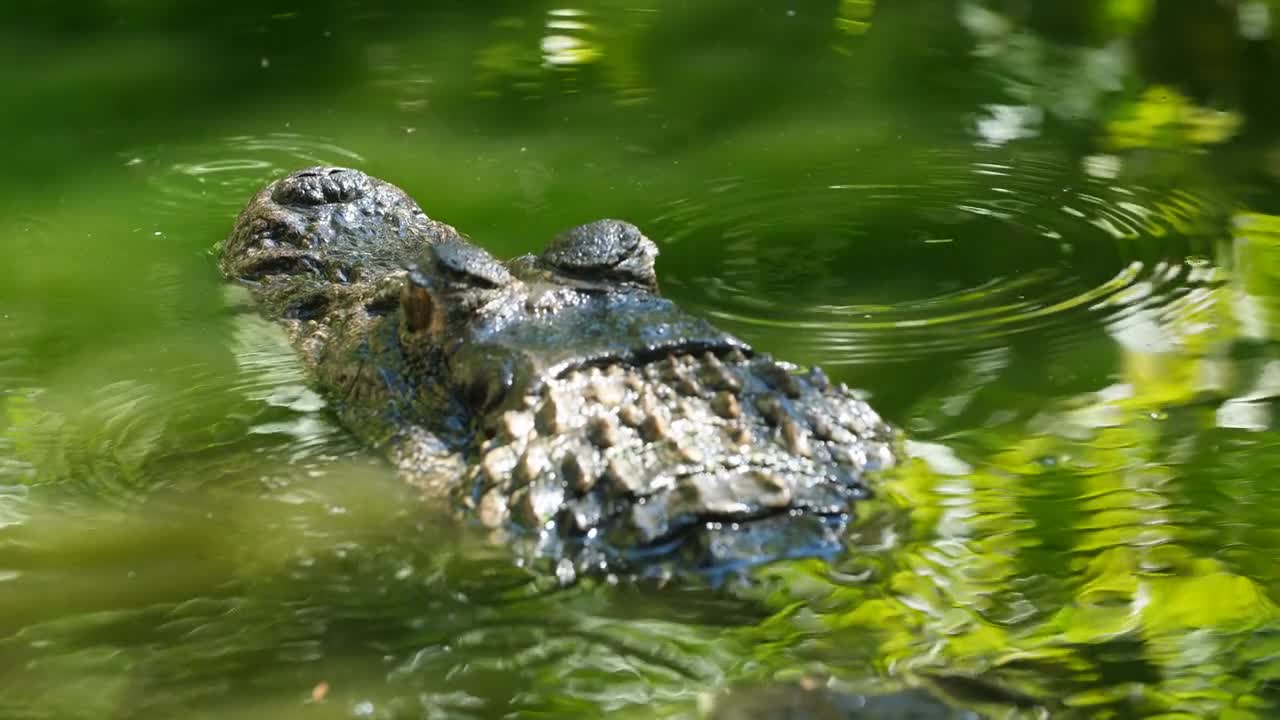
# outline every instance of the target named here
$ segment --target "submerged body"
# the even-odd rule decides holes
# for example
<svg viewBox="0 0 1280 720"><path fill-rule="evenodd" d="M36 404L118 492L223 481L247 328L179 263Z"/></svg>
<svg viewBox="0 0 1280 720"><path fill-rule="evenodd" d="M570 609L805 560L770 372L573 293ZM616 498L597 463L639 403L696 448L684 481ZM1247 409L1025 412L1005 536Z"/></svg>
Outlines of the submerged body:
<svg viewBox="0 0 1280 720"><path fill-rule="evenodd" d="M250 288L264 314L283 323L318 388L348 428L389 455L403 476L430 495L466 507L529 558L551 558L561 574L597 570L631 572L727 569L785 557L828 554L839 549L854 501L866 495L864 473L894 464L894 433L866 403L816 369L804 371L760 353L658 295L654 244L628 223L608 219L582 226L556 238L542 253L500 262L444 224L432 220L400 189L355 170L313 167L272 183L251 199L222 248L222 272Z"/></svg>

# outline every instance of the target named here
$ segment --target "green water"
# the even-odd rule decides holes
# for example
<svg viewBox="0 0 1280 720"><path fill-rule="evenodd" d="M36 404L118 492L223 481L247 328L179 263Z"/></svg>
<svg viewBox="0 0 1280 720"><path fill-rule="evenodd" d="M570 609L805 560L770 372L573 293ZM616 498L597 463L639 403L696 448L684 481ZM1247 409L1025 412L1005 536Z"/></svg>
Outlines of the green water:
<svg viewBox="0 0 1280 720"><path fill-rule="evenodd" d="M8 8L0 32L5 168L0 184L0 718L215 718L780 717L770 699L825 686L836 700L915 687L987 717L1260 718L1280 716L1280 431L1280 92L1280 3L1270 0L679 2L514 3L190 2L180 10L137 0ZM524 571L473 527L420 500L327 416L278 334L224 290L210 253L253 190L284 171L321 162L355 166L405 187L428 212L500 255L536 250L559 230L603 215L631 219L659 243L663 291L761 348L865 389L878 410L909 434L914 459L877 481L877 499L862 505L843 560L773 564L732 587L589 582L562 589L544 573ZM870 717L839 703L810 717Z"/></svg>

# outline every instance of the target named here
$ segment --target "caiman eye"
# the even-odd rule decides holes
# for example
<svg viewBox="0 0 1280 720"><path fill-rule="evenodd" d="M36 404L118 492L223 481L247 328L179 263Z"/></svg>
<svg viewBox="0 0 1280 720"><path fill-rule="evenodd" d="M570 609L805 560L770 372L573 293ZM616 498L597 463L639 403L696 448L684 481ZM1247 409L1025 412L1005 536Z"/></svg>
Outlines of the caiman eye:
<svg viewBox="0 0 1280 720"><path fill-rule="evenodd" d="M414 281L411 274L402 287L400 301L403 312L404 328L408 333L417 334L431 329L437 317L437 310L435 300L428 288Z"/></svg>
<svg viewBox="0 0 1280 720"><path fill-rule="evenodd" d="M576 227L556 237L543 252L542 261L571 275L586 275L630 283L656 291L657 285L654 261L658 249L636 226L623 221L607 219Z"/></svg>
<svg viewBox="0 0 1280 720"><path fill-rule="evenodd" d="M500 288L515 281L505 267L485 251L461 240L435 242L425 249L418 263L409 267L400 297L407 332L417 333L427 330L442 331L446 323L446 317L474 310L501 292Z"/></svg>

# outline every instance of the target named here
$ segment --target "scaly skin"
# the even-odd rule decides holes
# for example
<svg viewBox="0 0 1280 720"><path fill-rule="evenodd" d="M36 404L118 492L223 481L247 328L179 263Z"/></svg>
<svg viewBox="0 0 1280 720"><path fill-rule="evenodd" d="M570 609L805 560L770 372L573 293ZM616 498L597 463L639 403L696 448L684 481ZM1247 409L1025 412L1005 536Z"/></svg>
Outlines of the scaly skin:
<svg viewBox="0 0 1280 720"><path fill-rule="evenodd" d="M269 184L248 203L222 249L223 274L249 287L265 315L282 322L318 387L347 428L388 454L404 478L437 499L451 498L505 538L524 558L552 558L561 576L584 572L722 571L785 557L831 554L838 550L854 501L866 495L864 473L894 464L894 433L866 403L816 369L804 371L760 353L657 294L654 244L628 223L608 219L577 228L555 239L541 254L500 262L444 224L429 219L402 190L354 170L312 167Z"/></svg>

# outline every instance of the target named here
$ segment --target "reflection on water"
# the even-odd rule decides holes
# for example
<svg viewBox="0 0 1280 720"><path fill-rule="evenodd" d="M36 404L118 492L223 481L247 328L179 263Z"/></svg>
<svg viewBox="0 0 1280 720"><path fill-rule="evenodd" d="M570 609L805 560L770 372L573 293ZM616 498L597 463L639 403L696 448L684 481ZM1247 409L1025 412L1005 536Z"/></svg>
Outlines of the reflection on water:
<svg viewBox="0 0 1280 720"><path fill-rule="evenodd" d="M235 317L232 345L239 371L232 390L265 410L263 416L254 420L247 428L249 434L287 436L290 440L285 449L291 464L306 467L311 456L315 455L322 459L344 456L355 451L349 436L324 413L325 401L307 386L305 374L278 324L263 319L247 307ZM243 306L250 302L244 290L238 288L230 290Z"/></svg>
<svg viewBox="0 0 1280 720"><path fill-rule="evenodd" d="M545 24L546 32L540 43L545 64L556 66L584 65L593 62L599 57L600 51L587 40L593 28L585 11L568 8L556 8L548 11L548 16Z"/></svg>
<svg viewBox="0 0 1280 720"><path fill-rule="evenodd" d="M894 506L906 514L899 547L875 557L850 558L839 571L862 573L863 583L842 582L819 566L772 568L787 587L808 587L808 622L825 628L800 656L857 674L865 662L883 663L893 674L922 677L974 703L997 701L1019 705L1033 698L1056 698L1046 706L1055 713L1118 717L1149 716L1223 717L1232 712L1275 712L1280 696L1271 680L1278 648L1275 568L1234 560L1274 546L1277 538L1252 535L1257 508L1274 506L1275 489L1255 487L1250 498L1225 497L1223 489L1237 487L1240 465L1218 469L1220 442L1233 445L1232 457L1270 451L1236 435L1199 440L1199 429L1213 412L1202 405L1171 409L1166 387L1136 378L1127 392L1107 391L1047 408L1026 426L1019 422L956 435L948 442L968 464L945 472L917 460L886 486ZM870 635L879 639L854 657L848 648ZM960 657L966 670L954 675Z"/></svg>
<svg viewBox="0 0 1280 720"><path fill-rule="evenodd" d="M958 4L960 21L975 39L973 54L989 64L990 70L1001 77L1010 94L1017 100L1065 118L1092 117L1107 100L1123 90L1135 71L1134 49L1125 42L1100 42L1095 44L1055 43L1053 36L1036 33L1004 14L998 4L979 0L965 0ZM1113 22L1132 22L1131 18L1114 18Z"/></svg>
<svg viewBox="0 0 1280 720"><path fill-rule="evenodd" d="M102 583L124 580L155 601L144 605L128 594L66 600L39 620L28 611L5 619L26 627L0 644L0 685L13 689L0 700L7 717L121 717L145 711L166 717L201 711L217 717L309 712L304 700L324 684L324 703L336 717L398 718L458 712L491 718L503 708L565 716L591 708L603 711L686 702L703 687L714 686L748 649L734 640L731 628L754 619L723 601L699 621L697 603L647 598L605 587L560 589L553 578L531 576L494 547L465 542L469 536L446 523L424 522L423 512L406 512L396 491L382 496L337 481L311 485L309 500L255 501L216 493L202 498L206 511L194 516L164 502L150 503L146 522L64 507L67 527L91 527L108 546L93 553ZM82 579L84 570L71 563L85 552L75 541L29 534L9 536L44 556L40 562L45 578ZM4 604L25 609L38 589L38 578L16 580ZM188 573L171 572L183 550L198 547L204 559ZM145 545L165 543L144 562L116 565ZM272 538L249 553L244 545L264 522ZM57 686L71 671L78 680L73 688Z"/></svg>
<svg viewBox="0 0 1280 720"><path fill-rule="evenodd" d="M926 452L885 486L895 504L910 517L901 546L874 566L879 582L854 587L831 583L820 623L836 630L813 650L822 659L845 663L847 643L870 631L884 638L869 653L901 673L920 674L954 687L951 658L963 657L986 695L1005 694L1007 699L1057 697L1056 710L1107 716L1221 717L1234 712L1267 716L1280 702L1273 680L1277 649L1276 570L1243 558L1273 554L1277 537L1254 526L1259 508L1275 506L1276 488L1247 481L1246 463L1269 462L1272 442L1230 430L1205 432L1242 401L1235 388L1265 386L1273 352L1264 349L1258 363L1230 360L1241 348L1232 318L1234 300L1250 282L1239 266L1213 269L1201 260L1176 281L1209 281L1153 304L1147 291L1118 295L1107 301L1126 309L1109 317L1104 326L1121 350L1112 384L1043 406L1030 416L991 414L982 428L969 427L946 436L954 458ZM1007 371L1008 355L984 353L989 368ZM999 382L994 374L975 374L960 386ZM1272 400L1250 390L1248 402ZM777 569L792 587L800 580ZM1068 573L1056 570L1066 558Z"/></svg>
<svg viewBox="0 0 1280 720"><path fill-rule="evenodd" d="M1009 675L1015 685L1032 681L1033 697L1066 689L1043 686L1046 681L1091 687L1066 693L1064 704L1098 711L1119 706L1121 715L1184 712L1198 717L1217 716L1237 704L1274 704L1277 699L1263 680L1232 678L1230 695L1204 692L1223 684L1225 667L1201 659L1263 652L1276 642L1265 633L1277 616L1267 592L1274 573L1243 572L1220 556L1240 518L1198 482L1206 457L1195 458L1195 428L1213 415L1210 408L1192 406L1174 410L1164 379L1133 377L1133 383L1070 401L1063 410L1046 409L1027 427L992 428L1018 440L1006 447L987 449L986 431L952 439L962 455L978 462L961 483L917 467L915 481L893 486L915 519L918 545L903 556L919 558L910 577L901 577L895 600L911 610L948 616L945 632L926 646L914 645L903 661L927 667L937 662L937 654L987 648L990 679ZM1028 662L1060 666L1059 679L1017 677ZM1057 577L1045 571L1066 553L1071 574Z"/></svg>

